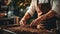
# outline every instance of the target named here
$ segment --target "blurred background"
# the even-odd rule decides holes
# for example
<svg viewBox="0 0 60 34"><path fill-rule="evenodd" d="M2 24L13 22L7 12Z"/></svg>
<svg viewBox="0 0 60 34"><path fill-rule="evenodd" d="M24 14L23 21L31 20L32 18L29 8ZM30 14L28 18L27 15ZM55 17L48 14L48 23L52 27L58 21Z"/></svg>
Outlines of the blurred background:
<svg viewBox="0 0 60 34"><path fill-rule="evenodd" d="M6 20L7 21L11 22L14 21L15 22L12 18L12 16L15 20L18 20L16 22L19 22L22 17L23 17L25 13L29 8L31 1L32 0L0 0L0 22L3 24ZM17 19L17 16L19 20L15 19L16 17ZM30 22L30 21L31 20L27 21ZM1 20L2 19L4 20ZM7 23L8 23L9 22L7 22ZM14 17L15 17L15 18L14 18ZM3 22L3 23L2 23L2 22Z"/></svg>
<svg viewBox="0 0 60 34"><path fill-rule="evenodd" d="M11 17L13 15L17 16L22 17L26 11L27 11L29 6L31 2L31 0L0 0L0 13L5 12L9 13L8 14L8 17ZM9 5L6 5L7 4ZM7 6L8 6L8 7L7 8Z"/></svg>

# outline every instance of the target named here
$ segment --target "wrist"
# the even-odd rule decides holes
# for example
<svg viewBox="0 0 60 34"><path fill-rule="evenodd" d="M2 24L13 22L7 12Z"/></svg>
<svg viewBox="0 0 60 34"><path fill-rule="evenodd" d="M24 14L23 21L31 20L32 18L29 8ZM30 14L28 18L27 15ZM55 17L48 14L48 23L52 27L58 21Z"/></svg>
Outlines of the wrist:
<svg viewBox="0 0 60 34"><path fill-rule="evenodd" d="M38 22L39 20L42 21L47 19L47 16L46 15L42 15L38 17L37 20Z"/></svg>
<svg viewBox="0 0 60 34"><path fill-rule="evenodd" d="M29 13L26 13L23 18L26 20L30 18L31 17Z"/></svg>
<svg viewBox="0 0 60 34"><path fill-rule="evenodd" d="M40 17L42 13L41 11L39 14L38 12L38 17Z"/></svg>
<svg viewBox="0 0 60 34"><path fill-rule="evenodd" d="M25 21L27 19L23 18L21 19Z"/></svg>

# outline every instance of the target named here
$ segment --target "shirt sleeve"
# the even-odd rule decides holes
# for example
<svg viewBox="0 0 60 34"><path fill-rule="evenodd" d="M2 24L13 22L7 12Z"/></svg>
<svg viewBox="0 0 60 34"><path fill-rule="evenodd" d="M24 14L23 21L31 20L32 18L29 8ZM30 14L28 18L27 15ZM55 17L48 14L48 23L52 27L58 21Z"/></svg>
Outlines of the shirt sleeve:
<svg viewBox="0 0 60 34"><path fill-rule="evenodd" d="M31 4L28 10L27 9L27 13L29 13L32 17L35 12L35 0L32 0Z"/></svg>
<svg viewBox="0 0 60 34"><path fill-rule="evenodd" d="M53 1L52 10L54 10L56 13L60 13L60 3L59 5L60 1L60 0L55 0Z"/></svg>

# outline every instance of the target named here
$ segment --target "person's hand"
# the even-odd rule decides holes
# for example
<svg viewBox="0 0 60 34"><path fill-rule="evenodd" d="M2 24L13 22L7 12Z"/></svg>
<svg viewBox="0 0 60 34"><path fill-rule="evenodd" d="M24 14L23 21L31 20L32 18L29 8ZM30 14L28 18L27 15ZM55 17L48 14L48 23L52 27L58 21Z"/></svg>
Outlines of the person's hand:
<svg viewBox="0 0 60 34"><path fill-rule="evenodd" d="M37 19L36 19L32 21L30 25L31 26L36 26L38 24Z"/></svg>
<svg viewBox="0 0 60 34"><path fill-rule="evenodd" d="M45 27L45 25L40 23L40 24L37 25L37 29L44 29Z"/></svg>
<svg viewBox="0 0 60 34"><path fill-rule="evenodd" d="M31 22L30 26L35 26L39 24L44 20L47 20L45 18L47 17L43 15L39 17Z"/></svg>
<svg viewBox="0 0 60 34"><path fill-rule="evenodd" d="M38 29L44 29L46 27L44 26L46 25L42 24L36 20L33 20L30 25L30 27L36 27Z"/></svg>
<svg viewBox="0 0 60 34"><path fill-rule="evenodd" d="M26 21L23 17L20 22L19 21L20 25L24 26L25 24L26 26Z"/></svg>

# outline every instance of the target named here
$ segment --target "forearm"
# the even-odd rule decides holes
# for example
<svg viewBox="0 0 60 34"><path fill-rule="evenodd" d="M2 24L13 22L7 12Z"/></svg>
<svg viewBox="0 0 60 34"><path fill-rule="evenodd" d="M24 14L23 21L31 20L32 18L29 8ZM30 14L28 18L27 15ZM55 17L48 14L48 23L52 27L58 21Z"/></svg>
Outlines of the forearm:
<svg viewBox="0 0 60 34"><path fill-rule="evenodd" d="M39 17L42 13L41 8L40 10L40 5L35 5L36 8L35 8L37 12L38 16Z"/></svg>
<svg viewBox="0 0 60 34"><path fill-rule="evenodd" d="M55 16L56 13L52 10L47 13L41 16L36 19L38 23L39 22L43 22L41 21L52 18L54 16Z"/></svg>
<svg viewBox="0 0 60 34"><path fill-rule="evenodd" d="M38 17L42 15L42 12L39 8L37 11Z"/></svg>
<svg viewBox="0 0 60 34"><path fill-rule="evenodd" d="M23 19L27 20L28 19L31 17L29 13L26 12L24 16L23 15Z"/></svg>
<svg viewBox="0 0 60 34"><path fill-rule="evenodd" d="M49 19L55 16L57 14L53 11L55 10L50 10L49 12L45 14L47 20L48 19Z"/></svg>
<svg viewBox="0 0 60 34"><path fill-rule="evenodd" d="M36 9L37 13L42 13L41 9L37 6Z"/></svg>

